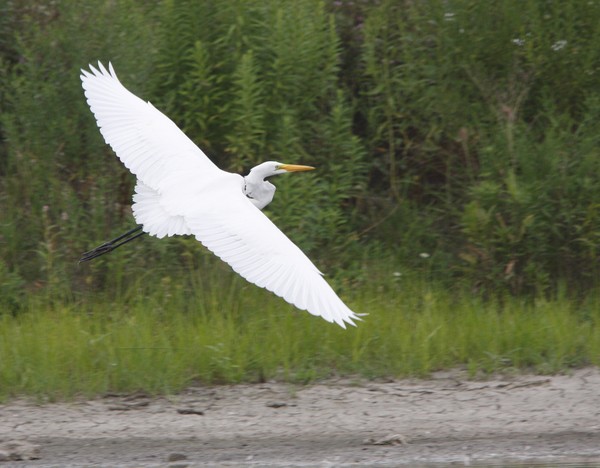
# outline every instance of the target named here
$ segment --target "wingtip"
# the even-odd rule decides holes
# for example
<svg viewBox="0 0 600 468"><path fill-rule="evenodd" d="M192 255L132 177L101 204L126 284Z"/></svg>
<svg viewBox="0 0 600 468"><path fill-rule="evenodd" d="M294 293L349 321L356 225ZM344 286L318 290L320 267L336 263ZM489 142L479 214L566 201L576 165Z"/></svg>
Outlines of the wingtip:
<svg viewBox="0 0 600 468"><path fill-rule="evenodd" d="M82 82L95 78L110 78L115 80L119 82L116 72L112 64L112 62L108 61L108 68L99 60L96 65L88 64L89 69L81 69L80 78Z"/></svg>
<svg viewBox="0 0 600 468"><path fill-rule="evenodd" d="M109 73L108 71L102 62L98 61L98 66L101 73L106 76L107 75L109 75Z"/></svg>
<svg viewBox="0 0 600 468"><path fill-rule="evenodd" d="M350 314L342 319L342 323L345 325L339 324L343 327L342 328L346 329L345 323L346 323L354 327L357 327L357 323L355 323L355 321L359 322L363 321L362 317L369 315L368 313L359 313L351 312Z"/></svg>

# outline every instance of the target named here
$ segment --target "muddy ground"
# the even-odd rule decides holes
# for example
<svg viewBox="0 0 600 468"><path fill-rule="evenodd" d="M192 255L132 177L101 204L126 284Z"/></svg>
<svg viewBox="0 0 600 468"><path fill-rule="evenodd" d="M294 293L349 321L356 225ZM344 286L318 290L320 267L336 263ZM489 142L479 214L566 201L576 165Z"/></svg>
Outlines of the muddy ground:
<svg viewBox="0 0 600 468"><path fill-rule="evenodd" d="M563 376L519 376L470 381L458 372L438 373L428 380L403 380L384 382L337 380L306 386L276 383L192 388L182 394L166 398L150 398L144 395L111 396L91 401L40 405L20 399L0 406L0 460L0 466L70 467L81 466L126 467L168 466L175 468L209 466L426 466L444 463L470 466L522 462L600 462L600 370L589 367Z"/></svg>

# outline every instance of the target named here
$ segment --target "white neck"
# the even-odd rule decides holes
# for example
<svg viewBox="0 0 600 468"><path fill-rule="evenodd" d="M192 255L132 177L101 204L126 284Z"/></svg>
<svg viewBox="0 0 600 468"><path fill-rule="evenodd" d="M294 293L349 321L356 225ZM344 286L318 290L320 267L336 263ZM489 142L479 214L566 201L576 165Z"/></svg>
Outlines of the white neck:
<svg viewBox="0 0 600 468"><path fill-rule="evenodd" d="M274 185L264 179L267 174L266 171L261 171L258 165L257 167L253 168L248 175L244 177L244 185L243 189L244 193L252 202L256 206L261 210L270 203L273 199L276 189Z"/></svg>

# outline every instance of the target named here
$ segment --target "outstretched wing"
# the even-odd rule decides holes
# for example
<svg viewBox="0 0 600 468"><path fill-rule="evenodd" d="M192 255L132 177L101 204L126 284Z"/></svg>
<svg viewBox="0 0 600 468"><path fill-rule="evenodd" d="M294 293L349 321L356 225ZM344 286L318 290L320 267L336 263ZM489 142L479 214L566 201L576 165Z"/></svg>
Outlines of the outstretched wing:
<svg viewBox="0 0 600 468"><path fill-rule="evenodd" d="M144 101L125 88L118 79L112 66L109 62L109 71L99 62L99 70L90 65L91 73L83 69L81 79L87 101L96 119L101 132L106 142L110 145L124 165L146 185L160 191L166 179L179 173L192 171L203 177L209 179L223 172L179 129L175 123L149 103Z"/></svg>
<svg viewBox="0 0 600 468"><path fill-rule="evenodd" d="M90 66L92 73L83 70L81 76L87 99L105 139L123 162L138 178L138 210L133 213L147 232L159 236L191 233L205 246L228 264L245 279L276 294L295 306L343 327L359 319L340 299L305 254L258 209L243 194L241 176L221 171L177 127L174 123L150 104L143 101L128 91L118 80L111 65L108 70L99 63L99 69Z"/></svg>
<svg viewBox="0 0 600 468"><path fill-rule="evenodd" d="M315 266L301 250L238 190L232 190L224 187L217 192L221 206L206 206L185 214L186 223L199 241L229 265L239 274L247 280L274 293L300 309L322 317L329 322L335 322L345 328L345 323L354 324L353 320L358 318L341 300L325 280Z"/></svg>

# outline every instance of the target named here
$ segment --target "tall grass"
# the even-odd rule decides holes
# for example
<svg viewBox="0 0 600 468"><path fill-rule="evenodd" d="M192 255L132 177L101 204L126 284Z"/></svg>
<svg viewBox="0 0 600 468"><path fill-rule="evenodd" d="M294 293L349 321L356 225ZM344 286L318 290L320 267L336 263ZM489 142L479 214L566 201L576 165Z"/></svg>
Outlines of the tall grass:
<svg viewBox="0 0 600 468"><path fill-rule="evenodd" d="M419 280L386 275L377 288L347 295L349 305L357 311L370 313L358 327L345 330L289 306L279 299L217 268L196 284L194 292L166 277L155 294L140 290L140 295L116 303L93 297L71 305L51 305L33 301L26 313L0 316L0 398L23 394L60 399L80 395L91 396L113 391L175 392L191 384L254 382L270 379L303 382L328 376L347 375L374 377L424 376L438 369L464 367L472 374L519 369L547 373L587 364L600 364L600 297L591 295L577 305L560 297L529 302L508 297L503 303L486 301L468 294L451 294Z"/></svg>

